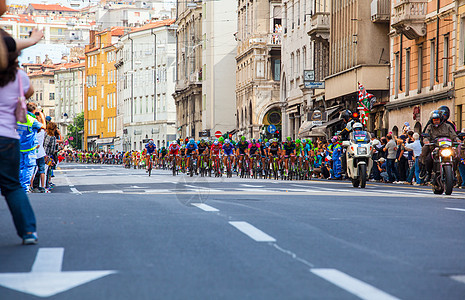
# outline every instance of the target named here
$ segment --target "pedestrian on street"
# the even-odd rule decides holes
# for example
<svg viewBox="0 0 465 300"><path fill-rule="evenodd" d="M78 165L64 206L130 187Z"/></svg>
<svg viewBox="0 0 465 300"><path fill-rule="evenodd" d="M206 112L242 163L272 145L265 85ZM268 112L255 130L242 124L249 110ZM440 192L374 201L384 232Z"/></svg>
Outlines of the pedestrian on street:
<svg viewBox="0 0 465 300"><path fill-rule="evenodd" d="M33 92L28 76L24 71L18 69L18 52L10 52L8 55L8 65L6 69L0 72L0 185L1 193L5 198L9 209L13 219L17 234L23 240L23 244L35 244L38 240L36 230L36 219L28 198L26 192L21 185L19 178L20 164L20 147L19 136L16 131L17 125L16 121L15 111L20 94L20 79L22 83L23 92L26 97L32 96ZM6 36L3 30L0 35L2 37Z"/></svg>
<svg viewBox="0 0 465 300"><path fill-rule="evenodd" d="M420 166L419 162L422 149L420 141L420 136L417 132L413 134L413 140L415 140L411 143L406 144L405 149L409 151L413 152L412 159L414 163L414 165L410 170L409 175L407 179L407 182L411 184L413 179L413 176L415 176L415 185L419 185L421 184L420 173Z"/></svg>
<svg viewBox="0 0 465 300"><path fill-rule="evenodd" d="M397 170L395 166L396 156L397 146L395 140L390 132L386 137L387 141L387 143L383 150L387 153L387 156L386 167L389 178L388 182L392 183L397 181L399 177L397 173Z"/></svg>

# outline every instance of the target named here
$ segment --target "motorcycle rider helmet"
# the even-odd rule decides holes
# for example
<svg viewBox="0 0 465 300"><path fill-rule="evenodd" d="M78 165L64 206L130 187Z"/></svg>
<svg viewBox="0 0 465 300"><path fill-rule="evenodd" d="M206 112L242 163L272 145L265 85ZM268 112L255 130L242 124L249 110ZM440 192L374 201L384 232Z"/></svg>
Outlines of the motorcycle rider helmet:
<svg viewBox="0 0 465 300"><path fill-rule="evenodd" d="M353 128L354 131L359 131L363 130L363 125L360 123L358 122L354 124L352 128Z"/></svg>
<svg viewBox="0 0 465 300"><path fill-rule="evenodd" d="M442 120L441 114L439 110L435 110L431 113L430 120L433 126L437 127L441 124Z"/></svg>
<svg viewBox="0 0 465 300"><path fill-rule="evenodd" d="M349 110L344 110L340 115L340 119L342 119L346 122L349 122L351 120L352 116L352 112Z"/></svg>
<svg viewBox="0 0 465 300"><path fill-rule="evenodd" d="M443 121L447 121L449 119L450 115L450 109L445 105L443 105L438 108L439 113L440 112L442 112L442 117Z"/></svg>

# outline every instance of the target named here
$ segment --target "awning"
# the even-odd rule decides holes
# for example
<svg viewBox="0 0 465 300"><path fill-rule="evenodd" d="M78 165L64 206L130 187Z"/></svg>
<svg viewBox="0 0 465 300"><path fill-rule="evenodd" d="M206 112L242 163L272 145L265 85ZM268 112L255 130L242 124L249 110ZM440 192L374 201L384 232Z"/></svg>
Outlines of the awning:
<svg viewBox="0 0 465 300"><path fill-rule="evenodd" d="M309 131L306 133L304 133L302 137L324 137L327 139L329 139L331 133L328 129L334 126L340 122L342 122L342 119L336 118L325 123L321 126L314 127Z"/></svg>
<svg viewBox="0 0 465 300"><path fill-rule="evenodd" d="M334 112L342 110L342 106L340 105L336 105L338 106L333 106L325 109L326 114L328 119L329 119Z"/></svg>
<svg viewBox="0 0 465 300"><path fill-rule="evenodd" d="M88 138L87 141L87 143L93 143L97 141L99 139L97 138Z"/></svg>
<svg viewBox="0 0 465 300"><path fill-rule="evenodd" d="M101 145L106 145L113 144L113 138L101 138L103 139L98 139L96 142L96 144Z"/></svg>
<svg viewBox="0 0 465 300"><path fill-rule="evenodd" d="M299 137L300 136L307 132L311 130L314 126L312 121L305 121L300 127L298 133Z"/></svg>

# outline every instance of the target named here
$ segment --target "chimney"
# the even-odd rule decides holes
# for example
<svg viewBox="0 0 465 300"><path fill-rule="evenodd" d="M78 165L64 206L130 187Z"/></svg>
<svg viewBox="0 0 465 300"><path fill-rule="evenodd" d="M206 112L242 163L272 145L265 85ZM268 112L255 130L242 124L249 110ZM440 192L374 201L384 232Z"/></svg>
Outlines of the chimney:
<svg viewBox="0 0 465 300"><path fill-rule="evenodd" d="M36 63L37 64L41 64L41 57L40 56L36 56L35 64Z"/></svg>

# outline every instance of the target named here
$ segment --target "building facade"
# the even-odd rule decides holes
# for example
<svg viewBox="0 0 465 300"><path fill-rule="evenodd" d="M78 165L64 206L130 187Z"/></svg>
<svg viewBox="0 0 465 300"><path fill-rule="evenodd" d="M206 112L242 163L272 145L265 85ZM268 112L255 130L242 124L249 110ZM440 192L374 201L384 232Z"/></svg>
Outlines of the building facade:
<svg viewBox="0 0 465 300"><path fill-rule="evenodd" d="M455 24L456 41L452 56L454 57L455 61L454 81L455 93L455 116L451 114L451 119L456 121L455 122L457 130L461 131L465 126L464 120L465 116L464 114L465 96L465 1L461 0L455 1L456 5L456 14L454 22Z"/></svg>
<svg viewBox="0 0 465 300"><path fill-rule="evenodd" d="M54 71L55 90L56 92L55 111L56 121L60 131L63 136L65 136L69 133L67 129L68 125L73 124L74 118L78 115L83 112L84 98L84 87L86 82L85 69L85 63L71 63L69 64L65 64Z"/></svg>
<svg viewBox="0 0 465 300"><path fill-rule="evenodd" d="M274 125L279 133L282 125L282 116L286 111L286 104L280 96L281 66L282 16L282 6L281 1L265 0L252 1L248 0L241 0L237 2L238 20L238 26L236 37L238 44L236 59L236 125L239 135L245 135L251 138L258 138L272 135L265 129L270 125Z"/></svg>
<svg viewBox="0 0 465 300"><path fill-rule="evenodd" d="M34 102L38 105L38 109L44 112L45 116L49 116L55 119L56 118L55 109L55 87L54 74L53 72L54 66L44 66L41 71L38 71L30 73L28 75L30 79L31 85L34 89L34 94L30 100Z"/></svg>
<svg viewBox="0 0 465 300"><path fill-rule="evenodd" d="M123 129L116 150L143 150L148 140L152 139L159 148L165 146L170 142L176 139L176 110L174 101L172 97L175 87L176 30L171 26L175 20L165 20L151 23L127 33L120 38L121 46L118 50L121 59L116 63L118 74L118 100L121 104L119 114L123 114Z"/></svg>
<svg viewBox="0 0 465 300"><path fill-rule="evenodd" d="M113 27L101 32L91 32L90 43L86 47L86 80L84 102L84 146L86 150L97 150L99 149L110 150L114 149L114 140L116 136L116 70L115 66L116 60L116 45L118 38L124 34L124 28L120 27Z"/></svg>
<svg viewBox="0 0 465 300"><path fill-rule="evenodd" d="M371 0L353 0L343 1L331 0L330 9L329 69L329 74L325 79L325 106L341 109L357 110L359 83L363 85L368 92L375 95L377 100L372 109L367 126L369 130L378 134L385 134L387 121L384 114L384 105L389 99L389 20L376 16L372 19ZM327 138L337 132L337 124L329 122L326 126ZM389 8L389 1L381 0L374 0L379 2L381 7Z"/></svg>
<svg viewBox="0 0 465 300"><path fill-rule="evenodd" d="M203 65L202 58L202 4L195 2L177 1L177 17L176 21L177 31L177 48L176 52L177 56L175 93L173 95L176 105L177 137L182 138L191 137L198 139L199 133L204 127L202 123L203 100L202 97L202 69Z"/></svg>
<svg viewBox="0 0 465 300"><path fill-rule="evenodd" d="M235 1L225 0L203 2L202 28L203 34L202 60L203 64L202 71L202 126L198 131L204 132L203 136L209 136L214 138L214 133L218 131L224 133L234 131L236 123L234 113L236 109L235 84L235 77L237 46L233 33L236 32L237 22L236 5Z"/></svg>
<svg viewBox="0 0 465 300"><path fill-rule="evenodd" d="M420 132L429 120L430 113L442 105L448 105L451 110L452 119L455 114L453 85L454 81L453 72L455 68L456 58L452 53L456 40L456 3L452 0L433 2L427 0L411 2L393 0L391 4L391 68L390 72L391 86L390 102L386 107L389 113L389 130L395 134L401 132L404 123L408 122L413 130Z"/></svg>

